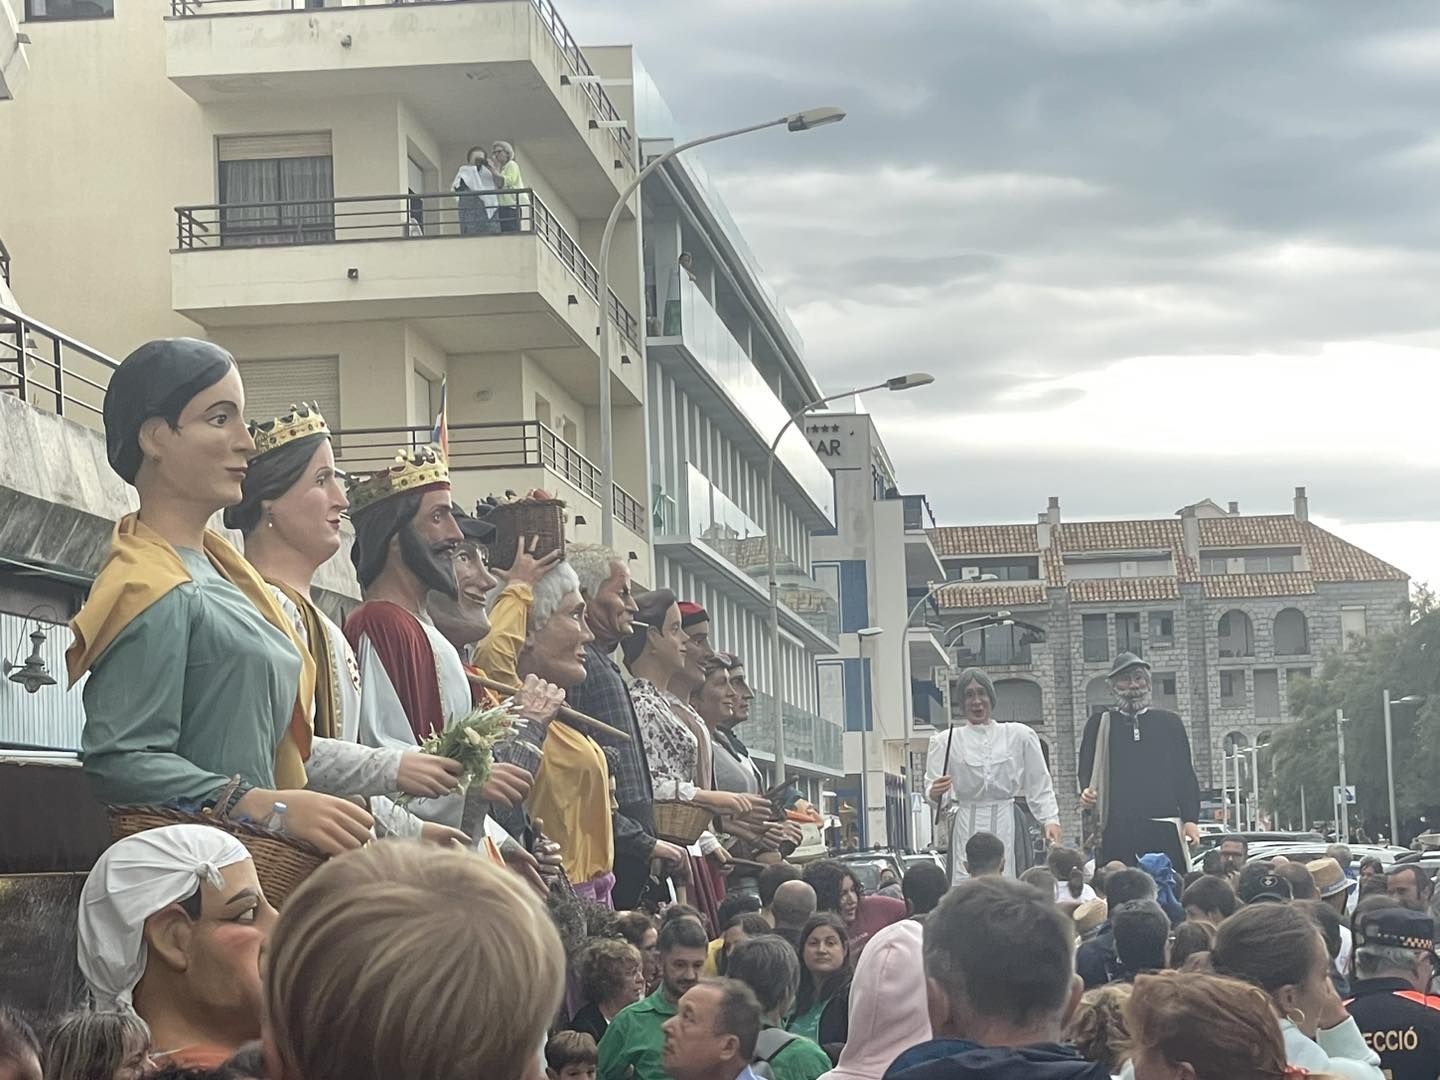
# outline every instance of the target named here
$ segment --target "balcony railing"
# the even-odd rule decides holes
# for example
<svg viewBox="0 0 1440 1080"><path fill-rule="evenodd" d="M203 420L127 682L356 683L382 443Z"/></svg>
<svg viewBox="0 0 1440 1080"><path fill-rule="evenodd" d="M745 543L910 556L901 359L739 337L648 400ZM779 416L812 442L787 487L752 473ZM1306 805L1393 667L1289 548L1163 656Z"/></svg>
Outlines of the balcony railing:
<svg viewBox="0 0 1440 1080"><path fill-rule="evenodd" d="M412 0L343 0L339 2L317 2L313 0L170 0L171 17L179 18L236 14L265 14L296 11L321 12L328 9L367 6L394 6L416 2ZM529 0L542 23L572 68L575 75L594 77L594 73L551 0ZM587 80L578 85L596 111L598 121L616 122L622 119L603 87ZM627 162L633 162L633 139L628 127L607 128ZM426 3L459 2L499 2L499 0L419 0Z"/></svg>
<svg viewBox="0 0 1440 1080"><path fill-rule="evenodd" d="M2 239L0 239L0 277L8 286L11 281L11 256Z"/></svg>
<svg viewBox="0 0 1440 1080"><path fill-rule="evenodd" d="M104 393L111 373L119 366L113 359L13 309L0 305L0 392L12 393L31 405L62 415L89 417L92 423L101 417Z"/></svg>
<svg viewBox="0 0 1440 1080"><path fill-rule="evenodd" d="M406 194L215 204L177 207L177 248L181 251L451 238L481 239L514 234L537 235L568 268L591 298L598 300L599 273L582 249L532 188L480 194ZM606 307L612 320L625 339L638 346L639 325L634 317L611 289ZM431 0L435 2L462 2L458 0Z"/></svg>
<svg viewBox="0 0 1440 1080"><path fill-rule="evenodd" d="M543 423L534 421L448 425L449 465L454 470L510 469L543 466L599 505L601 489L600 468ZM392 464L397 448L414 450L431 444L433 430L427 426L336 429L333 436L336 464L352 474L380 471ZM645 508L617 483L612 492L616 516L628 527L641 536L647 535Z"/></svg>
<svg viewBox="0 0 1440 1080"><path fill-rule="evenodd" d="M839 725L814 713L789 703L782 703L786 744L786 761L801 761L836 770L843 768L843 733ZM775 699L769 693L757 692L751 706L750 719L739 731L751 749L774 755L774 719Z"/></svg>

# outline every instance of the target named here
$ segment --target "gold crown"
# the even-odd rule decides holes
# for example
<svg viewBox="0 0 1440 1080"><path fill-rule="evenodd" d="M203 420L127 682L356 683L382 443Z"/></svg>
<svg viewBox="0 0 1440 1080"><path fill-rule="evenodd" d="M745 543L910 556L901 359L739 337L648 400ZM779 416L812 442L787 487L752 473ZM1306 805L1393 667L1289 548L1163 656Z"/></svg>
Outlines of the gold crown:
<svg viewBox="0 0 1440 1080"><path fill-rule="evenodd" d="M287 444L312 435L329 433L328 426L317 405L302 402L299 406L292 404L289 414L259 423L251 421L248 426L256 447L255 458Z"/></svg>
<svg viewBox="0 0 1440 1080"><path fill-rule="evenodd" d="M394 463L388 469L360 478L352 477L347 492L352 517L390 497L415 491L431 485L449 482L447 462L439 447L433 445L413 450L397 450Z"/></svg>

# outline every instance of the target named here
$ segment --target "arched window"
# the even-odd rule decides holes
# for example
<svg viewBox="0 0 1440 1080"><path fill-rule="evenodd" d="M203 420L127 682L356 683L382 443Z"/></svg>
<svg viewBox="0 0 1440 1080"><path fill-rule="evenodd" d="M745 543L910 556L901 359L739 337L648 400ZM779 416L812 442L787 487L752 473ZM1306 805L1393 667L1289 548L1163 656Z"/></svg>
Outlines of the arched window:
<svg viewBox="0 0 1440 1080"><path fill-rule="evenodd" d="M1109 685L1107 678L1102 676L1091 679L1086 688L1086 714L1087 718L1097 710L1111 706L1115 704L1115 696Z"/></svg>
<svg viewBox="0 0 1440 1080"><path fill-rule="evenodd" d="M1000 679L995 682L997 701L993 714L996 721L1025 723L1034 726L1043 723L1043 693L1040 686L1032 681L1021 679Z"/></svg>
<svg viewBox="0 0 1440 1080"><path fill-rule="evenodd" d="M1274 621L1274 651L1277 656L1290 656L1305 655L1309 653L1307 620L1303 612L1294 608L1287 608L1277 614Z"/></svg>
<svg viewBox="0 0 1440 1080"><path fill-rule="evenodd" d="M1254 657L1254 640L1253 625L1247 613L1234 608L1220 616L1217 628L1218 657Z"/></svg>

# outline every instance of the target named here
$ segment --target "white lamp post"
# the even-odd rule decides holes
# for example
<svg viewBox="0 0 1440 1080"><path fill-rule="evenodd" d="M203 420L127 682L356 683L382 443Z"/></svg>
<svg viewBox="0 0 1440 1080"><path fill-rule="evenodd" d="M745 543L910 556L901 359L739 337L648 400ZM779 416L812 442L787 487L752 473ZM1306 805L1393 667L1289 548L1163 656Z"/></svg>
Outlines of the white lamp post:
<svg viewBox="0 0 1440 1080"><path fill-rule="evenodd" d="M1389 689L1382 690L1384 713L1384 726L1386 757L1389 817L1390 823L1390 844L1399 846L1398 822L1394 775L1392 721L1391 710L1392 704L1421 704L1425 699L1423 695L1412 694L1396 699L1392 699Z"/></svg>
<svg viewBox="0 0 1440 1080"><path fill-rule="evenodd" d="M694 147L782 125L791 131L803 131L844 120L846 113L837 107L819 107L739 128L694 139L672 148L643 166L615 202L606 223L599 251L598 274L600 380L599 385L599 423L601 490L601 544L613 548L614 464L612 394L610 385L609 282L608 264L613 236L620 214L631 195L656 168L681 153Z"/></svg>
<svg viewBox="0 0 1440 1080"><path fill-rule="evenodd" d="M861 793L863 833L867 846L872 846L869 788L868 746L870 729L873 725L874 689L874 645L870 649L871 655L867 657L867 646L884 632L882 627L870 626L858 630L860 656L864 678L865 698L871 709L863 711L860 735L861 753ZM871 663L865 665L867 658Z"/></svg>
<svg viewBox="0 0 1440 1080"><path fill-rule="evenodd" d="M775 708L774 723L775 784L785 780L785 740L783 724L783 679L781 673L782 660L779 633L779 604L777 570L777 527L779 508L774 492L774 470L779 445L787 431L807 414L832 401L876 390L903 391L927 385L935 380L927 373L912 373L893 377L883 382L826 396L803 405L790 416L774 437L770 445L767 464L765 492L769 598L768 627L770 642L770 668Z"/></svg>

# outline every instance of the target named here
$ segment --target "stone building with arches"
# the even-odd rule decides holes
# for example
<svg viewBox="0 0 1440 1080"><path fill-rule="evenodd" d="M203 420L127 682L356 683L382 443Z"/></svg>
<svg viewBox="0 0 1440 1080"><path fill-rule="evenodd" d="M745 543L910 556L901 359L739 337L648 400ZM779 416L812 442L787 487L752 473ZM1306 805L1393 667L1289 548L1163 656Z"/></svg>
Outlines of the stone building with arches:
<svg viewBox="0 0 1440 1080"><path fill-rule="evenodd" d="M1221 790L1226 750L1262 744L1289 719L1289 689L1333 651L1353 648L1369 635L1400 626L1408 616L1409 575L1310 521L1307 491L1297 487L1290 514L1251 515L1205 500L1158 520L1064 522L1057 497L1033 524L954 526L929 530L951 584L937 591L932 619L952 629L954 670L973 665L986 669L997 683L997 719L1029 722L1045 741L1069 839L1079 836L1076 767L1081 733L1089 712L1112 701L1105 676L1115 655L1128 649L1152 663L1155 706L1178 712L1185 720L1202 789ZM996 614L987 625L964 625Z"/></svg>

